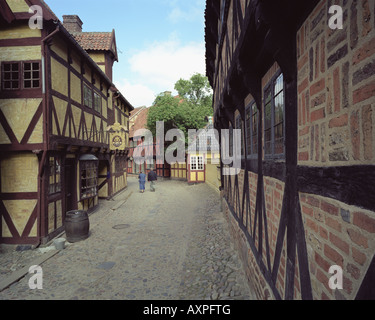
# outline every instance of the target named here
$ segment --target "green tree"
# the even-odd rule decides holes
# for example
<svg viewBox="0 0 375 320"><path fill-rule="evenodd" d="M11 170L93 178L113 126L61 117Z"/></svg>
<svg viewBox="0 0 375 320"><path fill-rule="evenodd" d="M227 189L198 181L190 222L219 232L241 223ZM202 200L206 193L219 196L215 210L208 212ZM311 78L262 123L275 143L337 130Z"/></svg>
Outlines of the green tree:
<svg viewBox="0 0 375 320"><path fill-rule="evenodd" d="M177 81L175 85L175 89L178 93L180 97L196 106L212 107L212 90L207 77L204 76L198 73L196 73L188 80L181 79Z"/></svg>
<svg viewBox="0 0 375 320"><path fill-rule="evenodd" d="M148 129L152 132L155 137L156 133L156 121L164 121L165 131L172 129L179 129L182 121L183 113L182 109L180 105L180 99L177 98L165 93L160 93L156 98L152 106L149 110L147 120L147 125Z"/></svg>
<svg viewBox="0 0 375 320"><path fill-rule="evenodd" d="M179 129L185 134L186 142L188 144L188 129L202 129L207 123L207 117L212 116L213 112L212 105L212 91L209 84L208 79L200 74L195 74L188 80L180 79L175 85L175 89L179 95L174 97L168 93L162 93L158 95L148 113L147 125L149 129L155 137L156 131L156 121L164 121L165 132L171 129Z"/></svg>

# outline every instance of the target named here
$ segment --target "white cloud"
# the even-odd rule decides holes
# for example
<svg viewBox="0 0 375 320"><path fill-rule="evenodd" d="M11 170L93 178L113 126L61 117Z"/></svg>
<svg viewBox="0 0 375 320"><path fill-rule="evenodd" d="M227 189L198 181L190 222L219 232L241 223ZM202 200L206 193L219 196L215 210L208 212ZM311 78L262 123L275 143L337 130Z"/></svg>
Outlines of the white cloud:
<svg viewBox="0 0 375 320"><path fill-rule="evenodd" d="M119 90L132 105L135 108L142 106L150 107L154 101L156 96L152 89L144 85L134 83L127 79L121 79L116 86Z"/></svg>
<svg viewBox="0 0 375 320"><path fill-rule="evenodd" d="M162 42L156 42L130 56L129 61L131 73L125 78L121 79L116 83L119 83L118 87L124 95L134 107L145 105L150 106L158 94L165 91L173 91L175 83L180 79L189 79L193 74L198 73L205 74L205 48L204 43L190 43L182 45L176 37L172 37L172 39Z"/></svg>
<svg viewBox="0 0 375 320"><path fill-rule="evenodd" d="M174 85L180 78L188 79L196 72L205 74L205 51L203 43L191 43L183 46L182 47L178 41L172 40L164 42L155 43L147 48L133 55L129 60L132 71L140 75L145 82L151 85L159 87L163 91L173 89Z"/></svg>

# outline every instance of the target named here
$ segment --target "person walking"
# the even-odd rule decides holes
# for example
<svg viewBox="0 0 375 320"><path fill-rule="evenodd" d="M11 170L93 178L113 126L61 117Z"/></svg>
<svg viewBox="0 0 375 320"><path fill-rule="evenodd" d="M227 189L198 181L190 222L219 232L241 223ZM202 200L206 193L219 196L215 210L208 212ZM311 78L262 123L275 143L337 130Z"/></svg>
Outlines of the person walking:
<svg viewBox="0 0 375 320"><path fill-rule="evenodd" d="M150 183L150 188L151 192L155 192L155 181L157 181L157 175L156 173L152 168L148 175L148 180Z"/></svg>
<svg viewBox="0 0 375 320"><path fill-rule="evenodd" d="M146 178L146 174L145 174L141 171L141 172L139 176L139 184L140 192L143 193L144 193L145 189Z"/></svg>

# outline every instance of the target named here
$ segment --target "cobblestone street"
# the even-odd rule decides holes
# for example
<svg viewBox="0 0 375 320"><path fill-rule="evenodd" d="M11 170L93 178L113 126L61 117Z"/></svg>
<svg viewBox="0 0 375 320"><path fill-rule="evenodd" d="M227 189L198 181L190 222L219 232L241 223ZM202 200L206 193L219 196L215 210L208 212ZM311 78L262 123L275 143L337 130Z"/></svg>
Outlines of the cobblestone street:
<svg viewBox="0 0 375 320"><path fill-rule="evenodd" d="M227 299L240 300L251 300L255 298L248 286L241 263L233 248L226 221L220 210L220 199L218 194L206 185L198 185L188 186L186 182L170 181L158 181L156 193L151 193L148 186L144 194L139 193L137 179L129 177L129 188L111 201L101 201L101 208L90 216L91 234L87 240L73 244L68 244L66 249L61 251L41 265L43 272L43 290L30 290L28 284L29 274L0 293L0 300L90 300L219 300ZM43 248L25 252L5 251L0 252L0 282L50 249Z"/></svg>

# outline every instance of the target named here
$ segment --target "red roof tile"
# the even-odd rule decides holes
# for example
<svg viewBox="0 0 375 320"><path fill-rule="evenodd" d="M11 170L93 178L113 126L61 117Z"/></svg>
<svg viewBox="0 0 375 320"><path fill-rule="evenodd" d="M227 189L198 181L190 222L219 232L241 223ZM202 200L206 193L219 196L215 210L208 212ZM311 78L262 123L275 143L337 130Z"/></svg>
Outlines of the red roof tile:
<svg viewBox="0 0 375 320"><path fill-rule="evenodd" d="M90 50L108 51L112 51L112 33L110 32L76 32L72 34L75 39L80 45L83 49L87 51Z"/></svg>

